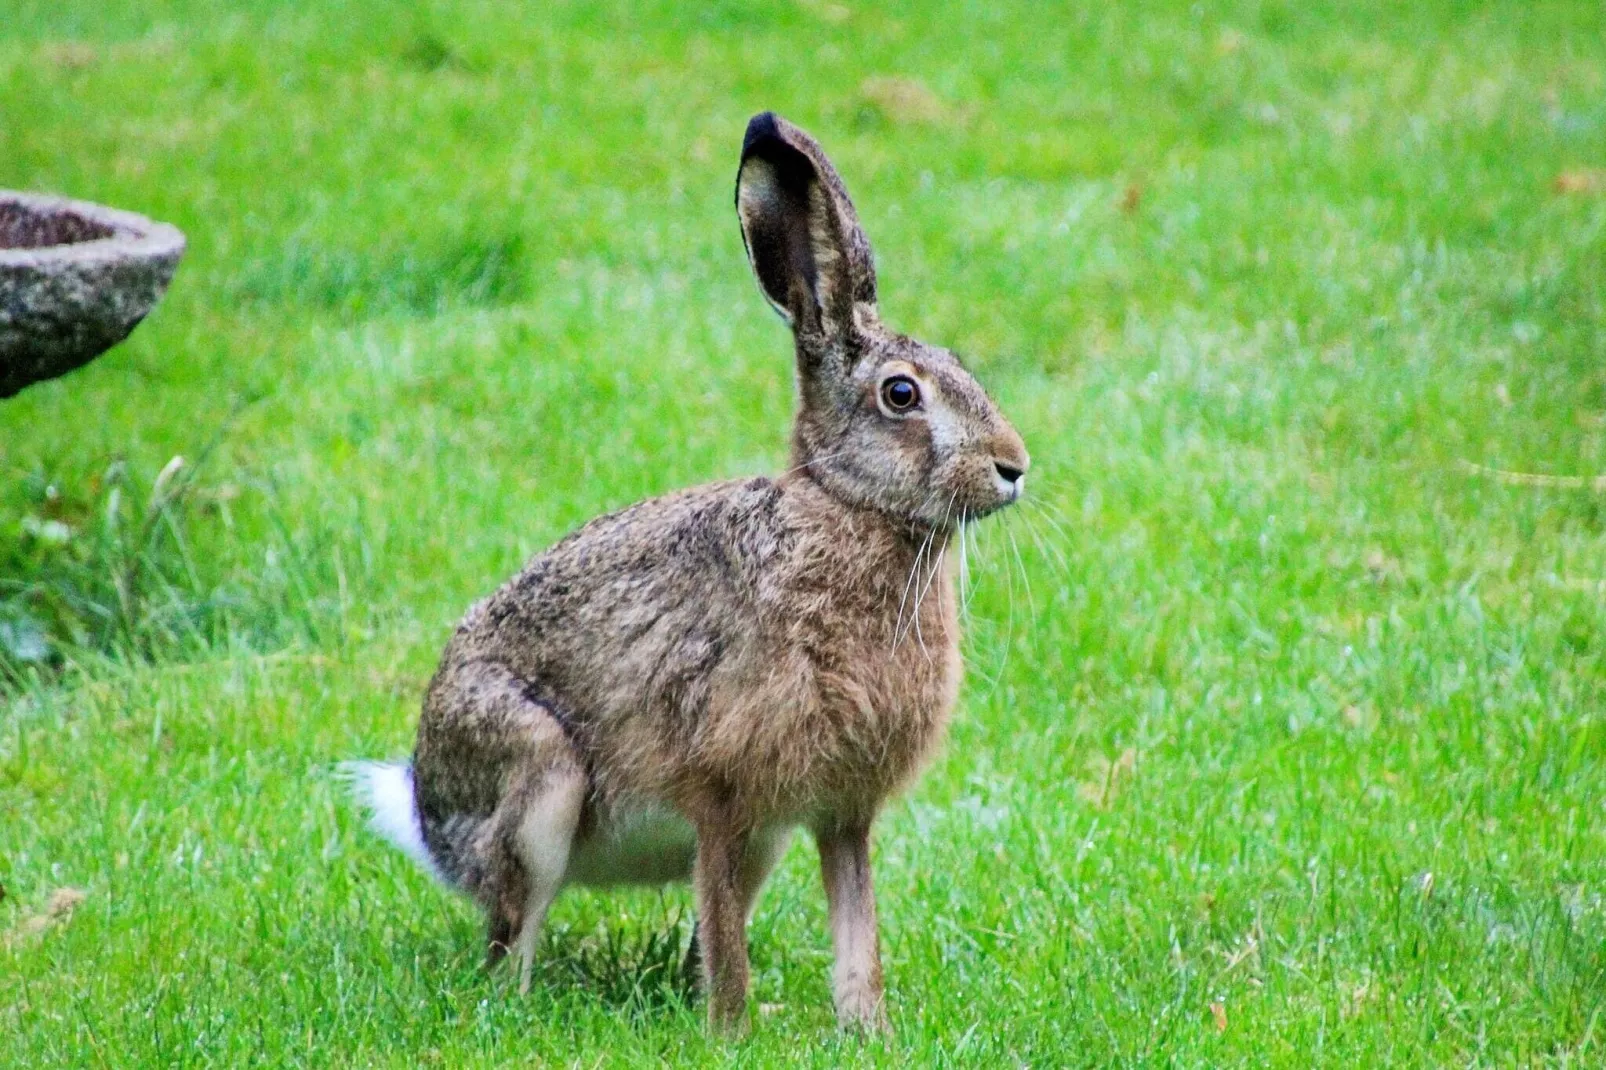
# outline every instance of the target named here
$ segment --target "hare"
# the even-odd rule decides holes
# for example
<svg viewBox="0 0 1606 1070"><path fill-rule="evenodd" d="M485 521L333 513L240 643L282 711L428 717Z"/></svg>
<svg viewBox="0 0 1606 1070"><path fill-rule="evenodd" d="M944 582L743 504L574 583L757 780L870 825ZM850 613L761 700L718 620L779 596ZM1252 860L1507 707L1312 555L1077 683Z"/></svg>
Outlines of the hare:
<svg viewBox="0 0 1606 1070"><path fill-rule="evenodd" d="M514 952L526 991L538 935L551 902L563 886L693 880L708 1019L716 1031L743 1028L748 984L747 924L761 887L798 826L816 839L830 916L835 1010L843 1026L886 1026L868 837L880 807L930 759L944 732L960 681L959 633L950 546L958 527L1019 499L1029 460L1022 440L954 354L892 332L879 321L873 255L841 180L813 138L769 112L751 119L742 146L735 201L746 249L762 293L794 332L799 400L787 473L718 483L652 499L590 522L533 559L514 579L467 611L428 686L411 764L357 763L356 776L378 829L450 885L474 897L488 913L490 959Z"/></svg>

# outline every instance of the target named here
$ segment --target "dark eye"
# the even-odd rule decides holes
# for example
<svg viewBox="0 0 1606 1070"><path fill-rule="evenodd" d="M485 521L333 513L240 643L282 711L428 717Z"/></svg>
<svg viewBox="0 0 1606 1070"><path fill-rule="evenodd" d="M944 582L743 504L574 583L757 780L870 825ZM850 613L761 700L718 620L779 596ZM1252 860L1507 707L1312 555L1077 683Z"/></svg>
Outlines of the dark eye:
<svg viewBox="0 0 1606 1070"><path fill-rule="evenodd" d="M919 388L913 380L904 376L895 376L886 380L881 386L881 397L888 410L897 413L907 412L915 408L920 402Z"/></svg>

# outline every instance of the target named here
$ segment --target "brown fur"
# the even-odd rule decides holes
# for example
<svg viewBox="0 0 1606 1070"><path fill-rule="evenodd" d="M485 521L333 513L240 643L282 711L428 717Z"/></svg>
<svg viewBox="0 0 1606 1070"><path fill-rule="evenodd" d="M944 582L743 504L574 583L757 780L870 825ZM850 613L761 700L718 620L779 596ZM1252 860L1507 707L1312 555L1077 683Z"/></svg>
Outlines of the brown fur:
<svg viewBox="0 0 1606 1070"><path fill-rule="evenodd" d="M429 853L445 877L478 898L488 910L492 954L519 943L526 968L541 914L566 876L598 881L694 876L711 1023L725 1029L742 1025L747 985L746 919L790 828L807 825L819 842L838 958L836 1002L843 1023L873 1027L884 1021L868 833L882 803L918 773L941 739L961 678L956 600L947 550L955 526L1014 501L1021 488L1003 473L1028 467L1019 438L953 355L889 332L876 317L874 264L847 193L816 143L786 122L764 114L750 124L738 181L738 211L754 269L767 296L794 328L801 399L788 475L714 484L654 499L593 521L539 556L503 588L470 610L451 640L425 699L413 764L417 811ZM633 822L660 820L688 825L696 840L626 848ZM921 411L893 415L879 398L890 375L906 375L920 385Z"/></svg>

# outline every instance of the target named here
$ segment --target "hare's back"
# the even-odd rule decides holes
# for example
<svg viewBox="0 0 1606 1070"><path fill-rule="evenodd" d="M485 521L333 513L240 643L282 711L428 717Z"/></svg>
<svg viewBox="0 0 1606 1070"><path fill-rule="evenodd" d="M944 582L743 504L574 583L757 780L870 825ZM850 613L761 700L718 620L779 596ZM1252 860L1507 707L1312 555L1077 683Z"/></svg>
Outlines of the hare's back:
<svg viewBox="0 0 1606 1070"><path fill-rule="evenodd" d="M772 480L757 478L704 486L645 501L592 521L538 556L496 593L473 609L460 627L447 657L489 659L507 666L531 685L532 691L582 721L591 721L620 706L640 710L656 701L693 706L718 663L732 647L759 627L761 591L773 559L786 553L790 539L781 506L782 489Z"/></svg>

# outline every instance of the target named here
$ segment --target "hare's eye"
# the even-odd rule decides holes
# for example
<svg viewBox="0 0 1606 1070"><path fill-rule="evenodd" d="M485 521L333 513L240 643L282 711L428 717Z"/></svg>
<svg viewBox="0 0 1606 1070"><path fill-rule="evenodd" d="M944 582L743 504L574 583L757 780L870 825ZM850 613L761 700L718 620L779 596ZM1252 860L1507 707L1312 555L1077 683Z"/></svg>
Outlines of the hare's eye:
<svg viewBox="0 0 1606 1070"><path fill-rule="evenodd" d="M920 403L920 391L913 379L903 376L895 376L888 379L882 384L881 391L882 400L888 410L895 413L905 413L915 408Z"/></svg>

